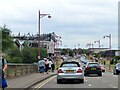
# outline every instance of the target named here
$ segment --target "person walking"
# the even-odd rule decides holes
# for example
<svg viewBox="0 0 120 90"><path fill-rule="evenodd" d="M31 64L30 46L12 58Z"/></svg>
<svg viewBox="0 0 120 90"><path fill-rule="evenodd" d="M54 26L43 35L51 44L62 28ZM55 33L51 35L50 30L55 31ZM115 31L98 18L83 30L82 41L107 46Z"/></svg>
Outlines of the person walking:
<svg viewBox="0 0 120 90"><path fill-rule="evenodd" d="M53 64L51 60L49 58L49 71L50 73L51 69L52 64Z"/></svg>
<svg viewBox="0 0 120 90"><path fill-rule="evenodd" d="M40 60L40 57L38 55L38 61L39 59L38 64L39 72L43 74L44 74L45 70L45 61L44 60Z"/></svg>
<svg viewBox="0 0 120 90"><path fill-rule="evenodd" d="M53 62L51 66L52 72L54 72L55 66Z"/></svg>
<svg viewBox="0 0 120 90"><path fill-rule="evenodd" d="M44 58L45 62L45 71L48 75L49 66L49 62L47 58Z"/></svg>
<svg viewBox="0 0 120 90"><path fill-rule="evenodd" d="M8 87L7 82L5 78L5 74L4 76L6 69L7 71L7 63L6 59L3 58L2 53L0 53L0 76L1 74L0 79L1 83L0 88L4 89L3 90L7 87Z"/></svg>

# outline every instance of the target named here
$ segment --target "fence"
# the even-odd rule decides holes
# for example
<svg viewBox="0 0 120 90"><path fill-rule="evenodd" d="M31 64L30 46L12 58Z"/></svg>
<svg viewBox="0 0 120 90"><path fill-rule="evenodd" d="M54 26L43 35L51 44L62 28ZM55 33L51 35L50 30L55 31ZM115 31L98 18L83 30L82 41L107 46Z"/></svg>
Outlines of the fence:
<svg viewBox="0 0 120 90"><path fill-rule="evenodd" d="M9 62L8 67L8 68L6 72L5 73L6 78L12 78L20 76L25 75L32 73L37 73L38 71L37 65L29 64L10 64Z"/></svg>

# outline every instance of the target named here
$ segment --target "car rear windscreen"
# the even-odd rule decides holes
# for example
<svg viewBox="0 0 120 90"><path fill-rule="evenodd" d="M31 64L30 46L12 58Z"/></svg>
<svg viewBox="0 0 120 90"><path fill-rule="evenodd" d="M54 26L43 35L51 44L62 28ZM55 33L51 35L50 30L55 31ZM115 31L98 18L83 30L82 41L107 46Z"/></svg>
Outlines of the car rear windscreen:
<svg viewBox="0 0 120 90"><path fill-rule="evenodd" d="M96 66L96 67L100 65L96 63L91 63L87 65L90 67L92 67Z"/></svg>
<svg viewBox="0 0 120 90"><path fill-rule="evenodd" d="M62 67L80 67L80 65L76 63L65 63L60 66Z"/></svg>

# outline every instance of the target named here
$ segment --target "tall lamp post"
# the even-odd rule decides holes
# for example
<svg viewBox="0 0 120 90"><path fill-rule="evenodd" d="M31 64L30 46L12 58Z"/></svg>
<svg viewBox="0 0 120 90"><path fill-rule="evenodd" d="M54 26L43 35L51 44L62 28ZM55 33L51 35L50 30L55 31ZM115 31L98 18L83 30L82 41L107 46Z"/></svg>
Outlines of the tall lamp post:
<svg viewBox="0 0 120 90"><path fill-rule="evenodd" d="M40 18L42 18L46 16L48 16L48 18L51 18L50 14L41 14L39 9L39 13L38 24L38 56L40 59Z"/></svg>
<svg viewBox="0 0 120 90"><path fill-rule="evenodd" d="M100 44L100 40L96 41L94 41L94 43L98 43L99 51L100 53L100 46L101 48ZM100 55L98 55L98 60L99 62Z"/></svg>
<svg viewBox="0 0 120 90"><path fill-rule="evenodd" d="M109 49L111 49L111 34L103 36L103 38L109 38Z"/></svg>
<svg viewBox="0 0 120 90"><path fill-rule="evenodd" d="M103 38L109 38L109 50L111 50L111 34L103 36ZM109 70L111 70L111 66L109 64ZM110 54L111 54L109 51L109 57L110 59Z"/></svg>
<svg viewBox="0 0 120 90"><path fill-rule="evenodd" d="M91 47L91 43L86 44L86 47L89 46L88 52L88 59L90 59L90 55L89 54L90 54L90 50L89 50Z"/></svg>

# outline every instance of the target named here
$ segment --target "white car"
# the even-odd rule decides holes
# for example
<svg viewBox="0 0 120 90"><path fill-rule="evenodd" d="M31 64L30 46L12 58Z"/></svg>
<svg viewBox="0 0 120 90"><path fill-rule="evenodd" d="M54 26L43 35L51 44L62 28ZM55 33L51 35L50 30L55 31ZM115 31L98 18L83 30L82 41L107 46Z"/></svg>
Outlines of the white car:
<svg viewBox="0 0 120 90"><path fill-rule="evenodd" d="M58 70L57 75L57 82L58 84L62 82L62 80L77 80L82 83L84 83L84 78L83 69L81 68L79 63L74 61L69 61L71 62L63 62Z"/></svg>

